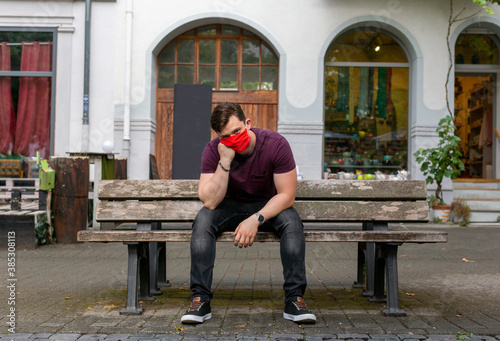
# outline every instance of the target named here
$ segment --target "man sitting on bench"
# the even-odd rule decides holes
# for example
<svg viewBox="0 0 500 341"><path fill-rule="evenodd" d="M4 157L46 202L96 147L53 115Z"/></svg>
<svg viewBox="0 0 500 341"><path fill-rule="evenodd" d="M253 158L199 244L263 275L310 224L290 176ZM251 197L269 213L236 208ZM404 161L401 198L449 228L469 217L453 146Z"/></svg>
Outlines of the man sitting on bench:
<svg viewBox="0 0 500 341"><path fill-rule="evenodd" d="M225 231L234 231L234 245L241 248L251 246L259 228L270 229L280 237L280 249L284 279L285 303L284 318L299 323L315 323L317 318L308 309L303 298L306 287L304 228L300 217L293 207L297 184L296 166L291 149L286 139L279 134L269 130L251 128L251 120L246 118L239 104L227 102L217 106L213 111L211 118L211 127L219 136L207 144L203 153L198 195L204 206L199 212L193 223L191 242L191 263L190 288L193 293L190 307L182 317L182 323L201 323L212 317L210 304L213 294L211 290L217 235Z"/></svg>

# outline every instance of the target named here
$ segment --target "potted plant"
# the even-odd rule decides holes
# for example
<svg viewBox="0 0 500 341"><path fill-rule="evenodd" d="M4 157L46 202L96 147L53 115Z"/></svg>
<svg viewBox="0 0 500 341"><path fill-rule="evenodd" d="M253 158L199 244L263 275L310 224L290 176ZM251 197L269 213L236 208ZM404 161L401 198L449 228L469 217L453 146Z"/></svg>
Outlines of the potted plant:
<svg viewBox="0 0 500 341"><path fill-rule="evenodd" d="M461 226L468 226L468 225L470 221L471 213L471 209L470 207L464 199L457 199L452 202L452 214L455 222L456 222Z"/></svg>
<svg viewBox="0 0 500 341"><path fill-rule="evenodd" d="M451 205L446 205L443 199L442 186L442 182L445 177L452 179L456 179L465 168L461 158L462 154L459 149L460 138L455 135L455 126L450 114L440 120L437 130L439 138L438 147L424 149L422 147L413 154L416 158L417 163L421 164L420 169L426 178L426 183L429 184L436 182L435 200L433 205L434 215L442 217L442 222L447 222L450 213L452 209Z"/></svg>

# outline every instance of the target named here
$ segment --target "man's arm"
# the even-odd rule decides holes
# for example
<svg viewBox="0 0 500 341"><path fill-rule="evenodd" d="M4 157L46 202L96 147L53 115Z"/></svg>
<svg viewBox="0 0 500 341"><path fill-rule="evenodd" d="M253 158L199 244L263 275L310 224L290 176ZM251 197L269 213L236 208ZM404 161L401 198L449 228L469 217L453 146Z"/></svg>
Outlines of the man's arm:
<svg viewBox="0 0 500 341"><path fill-rule="evenodd" d="M221 166L217 165L215 173L201 173L198 191L198 195L204 206L209 209L215 209L225 197L227 190L229 178L229 172L223 170ZM236 152L220 143L219 142L218 149L220 157L220 161L225 169L229 169Z"/></svg>
<svg viewBox="0 0 500 341"><path fill-rule="evenodd" d="M269 200L265 206L260 211L266 220L273 218L284 210L293 206L295 199L297 184L297 175L295 169L286 173L273 175L275 186L277 190L277 194ZM244 247L251 246L253 243L258 230L259 223L256 215L252 215L241 223L236 229L234 233L235 237L234 246Z"/></svg>

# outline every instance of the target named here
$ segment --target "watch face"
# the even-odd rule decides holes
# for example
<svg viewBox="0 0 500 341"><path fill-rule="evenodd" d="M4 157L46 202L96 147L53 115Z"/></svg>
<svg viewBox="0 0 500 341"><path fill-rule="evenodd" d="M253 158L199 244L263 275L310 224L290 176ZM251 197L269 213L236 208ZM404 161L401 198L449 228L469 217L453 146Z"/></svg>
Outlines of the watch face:
<svg viewBox="0 0 500 341"><path fill-rule="evenodd" d="M264 223L265 219L263 215L259 214L257 214L259 223L261 224Z"/></svg>

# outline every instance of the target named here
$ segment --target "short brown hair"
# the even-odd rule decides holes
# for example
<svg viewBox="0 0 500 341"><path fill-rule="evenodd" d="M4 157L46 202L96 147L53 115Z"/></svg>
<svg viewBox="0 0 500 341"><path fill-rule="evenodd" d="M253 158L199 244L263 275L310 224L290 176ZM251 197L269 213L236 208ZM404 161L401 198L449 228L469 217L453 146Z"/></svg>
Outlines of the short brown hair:
<svg viewBox="0 0 500 341"><path fill-rule="evenodd" d="M214 109L211 116L211 127L216 133L220 133L220 132L227 124L231 116L236 116L240 121L244 122L246 119L245 115L240 105L232 102L224 102L224 103L217 105Z"/></svg>

